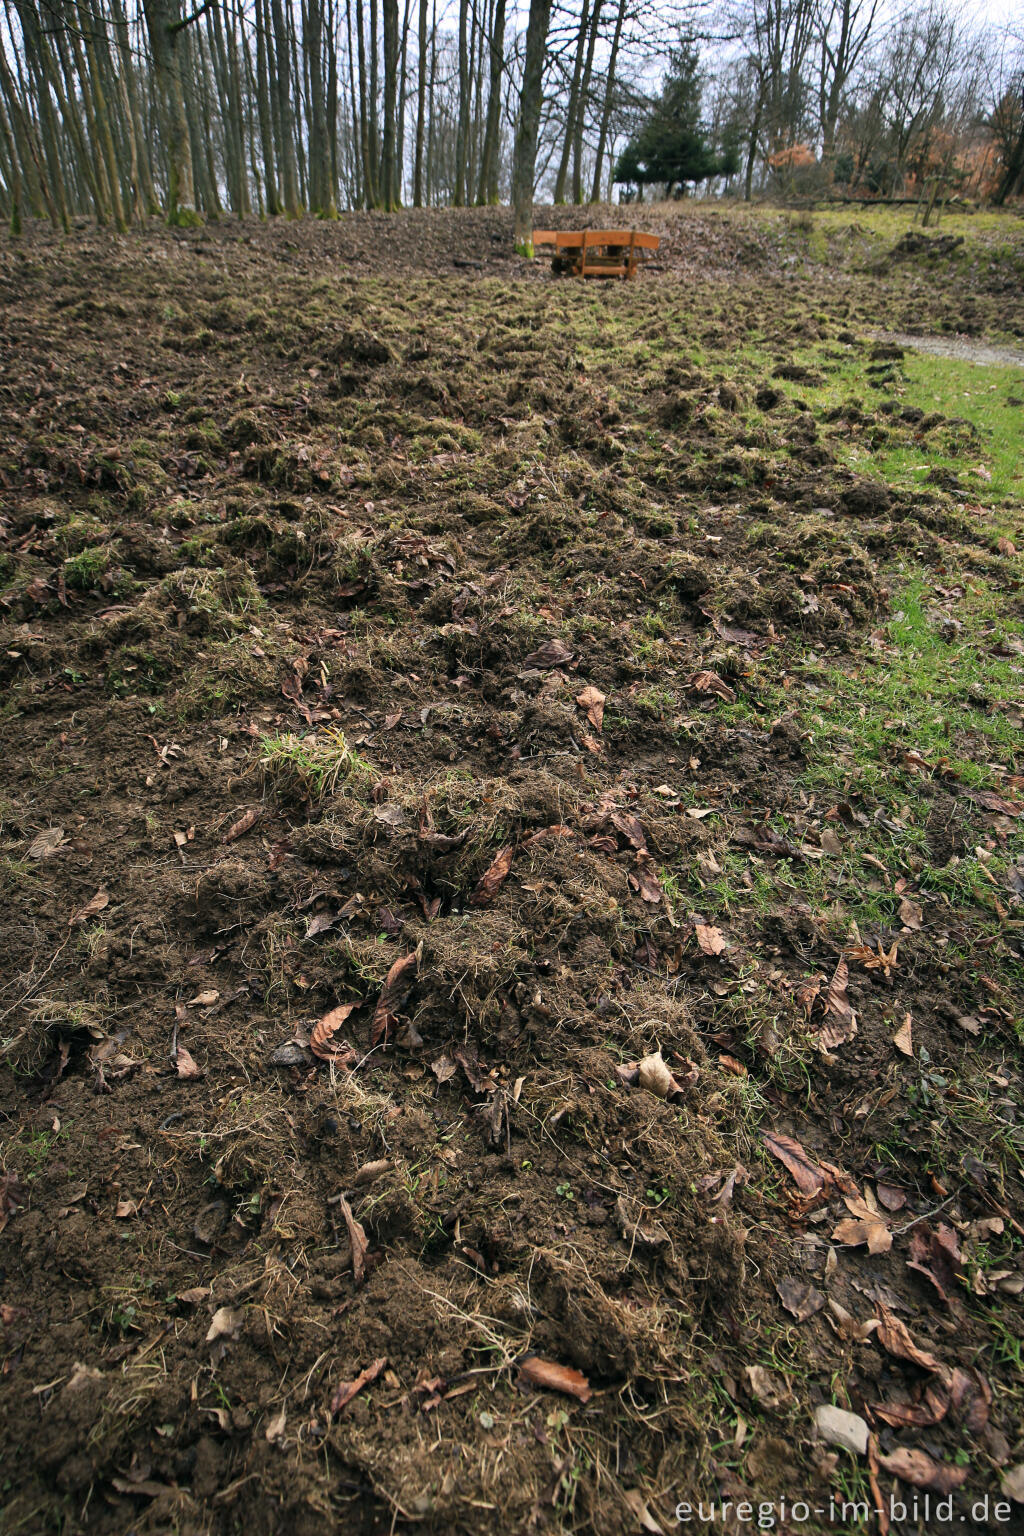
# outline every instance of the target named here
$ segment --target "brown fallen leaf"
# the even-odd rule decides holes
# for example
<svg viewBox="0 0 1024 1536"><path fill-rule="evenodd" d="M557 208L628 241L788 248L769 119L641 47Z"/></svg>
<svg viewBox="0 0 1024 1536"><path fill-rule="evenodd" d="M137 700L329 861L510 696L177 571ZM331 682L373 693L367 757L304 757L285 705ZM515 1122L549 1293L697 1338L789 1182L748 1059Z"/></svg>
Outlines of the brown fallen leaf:
<svg viewBox="0 0 1024 1536"><path fill-rule="evenodd" d="M590 722L596 731L600 732L603 727L603 715L606 696L593 686L588 684L576 698L576 703L585 711Z"/></svg>
<svg viewBox="0 0 1024 1536"><path fill-rule="evenodd" d="M201 992L189 1000L187 1006L199 1006L206 1007L211 1006L218 1001L220 995L218 990L209 989Z"/></svg>
<svg viewBox="0 0 1024 1536"><path fill-rule="evenodd" d="M520 1379L532 1385L574 1396L585 1404L593 1394L587 1378L577 1370L534 1356L528 1356L520 1364Z"/></svg>
<svg viewBox="0 0 1024 1536"><path fill-rule="evenodd" d="M849 968L845 959L840 958L828 987L825 1005L826 1012L830 1012L843 1020L849 1020L852 1016L852 1010L846 992L849 978Z"/></svg>
<svg viewBox="0 0 1024 1536"><path fill-rule="evenodd" d="M185 1047L179 1044L176 1048L175 1055L175 1060L178 1076L186 1079L197 1078L201 1075L200 1071L191 1054Z"/></svg>
<svg viewBox="0 0 1024 1536"><path fill-rule="evenodd" d="M941 1362L932 1353L919 1347L914 1341L906 1325L881 1301L878 1305L880 1322L876 1337L889 1354L911 1362L930 1372L941 1371Z"/></svg>
<svg viewBox="0 0 1024 1536"><path fill-rule="evenodd" d="M804 1011L806 1018L810 1019L815 1001L820 994L821 986L825 979L824 975L819 974L813 977L797 988L794 995L796 1001Z"/></svg>
<svg viewBox="0 0 1024 1536"><path fill-rule="evenodd" d="M935 1230L923 1221L911 1230L907 1267L923 1275L934 1287L942 1301L949 1305L958 1288L958 1280L963 1272L963 1261L954 1229L946 1223L940 1223Z"/></svg>
<svg viewBox="0 0 1024 1536"><path fill-rule="evenodd" d="M330 1410L332 1414L338 1414L348 1405L363 1388L373 1382L380 1374L387 1364L387 1357L378 1357L351 1382L341 1382L336 1388L330 1400Z"/></svg>
<svg viewBox="0 0 1024 1536"><path fill-rule="evenodd" d="M30 858L40 860L52 857L60 850L66 841L64 832L62 828L49 828L42 831L34 838L27 851Z"/></svg>
<svg viewBox="0 0 1024 1536"><path fill-rule="evenodd" d="M876 1191L879 1202L890 1212L895 1212L905 1207L907 1200L907 1195L905 1191L898 1187L879 1182L876 1185Z"/></svg>
<svg viewBox="0 0 1024 1536"><path fill-rule="evenodd" d="M638 852L647 852L646 836L642 825L637 817L630 813L621 812L610 815L611 823L626 839L634 850Z"/></svg>
<svg viewBox="0 0 1024 1536"><path fill-rule="evenodd" d="M789 1275L776 1285L776 1290L783 1305L799 1322L803 1322L823 1308L826 1300L825 1296L812 1285Z"/></svg>
<svg viewBox="0 0 1024 1536"><path fill-rule="evenodd" d="M543 641L537 650L524 657L527 665L540 668L549 669L571 662L574 652L559 639L554 638Z"/></svg>
<svg viewBox="0 0 1024 1536"><path fill-rule="evenodd" d="M912 1058L914 1054L912 1039L912 1015L908 1011L903 1023L893 1037L893 1042L899 1052Z"/></svg>
<svg viewBox="0 0 1024 1536"><path fill-rule="evenodd" d="M899 912L900 920L904 927L913 931L917 931L921 929L923 921L923 910L920 904L905 897L900 901Z"/></svg>
<svg viewBox="0 0 1024 1536"><path fill-rule="evenodd" d="M75 912L69 920L70 926L80 926L106 908L109 904L109 894L101 888L86 904Z"/></svg>
<svg viewBox="0 0 1024 1536"><path fill-rule="evenodd" d="M222 839L222 843L227 844L232 842L250 830L260 818L261 812L260 807L250 807L242 815L228 830Z"/></svg>
<svg viewBox="0 0 1024 1536"><path fill-rule="evenodd" d="M883 1221L850 1217L838 1222L831 1235L833 1240L852 1247L866 1245L870 1254L876 1255L888 1252L892 1246L892 1236Z"/></svg>
<svg viewBox="0 0 1024 1536"><path fill-rule="evenodd" d="M694 924L694 932L698 945L704 954L711 956L717 956L724 952L728 947L727 941L719 928L699 922Z"/></svg>
<svg viewBox="0 0 1024 1536"><path fill-rule="evenodd" d="M397 1022L396 1013L412 980L412 974L417 967L419 953L418 949L395 961L388 973L373 1016L370 1034L371 1047L389 1039Z"/></svg>
<svg viewBox="0 0 1024 1536"><path fill-rule="evenodd" d="M363 1283L366 1273L366 1257L369 1245L364 1228L355 1218L350 1206L343 1195L338 1195L336 1199L346 1224L351 1248L353 1278L357 1288Z"/></svg>
<svg viewBox="0 0 1024 1536"><path fill-rule="evenodd" d="M636 853L633 867L628 874L629 884L637 891L642 900L652 905L660 904L664 893L654 862L649 853L645 851Z"/></svg>
<svg viewBox="0 0 1024 1536"><path fill-rule="evenodd" d="M790 1137L774 1133L765 1133L764 1140L767 1150L787 1168L801 1192L809 1196L817 1195L825 1185L825 1176L821 1170L807 1155L800 1143Z"/></svg>
<svg viewBox="0 0 1024 1536"><path fill-rule="evenodd" d="M245 1320L245 1311L241 1308L222 1307L215 1311L206 1338L206 1342L213 1342L220 1338L228 1337L233 1338L237 1336Z"/></svg>
<svg viewBox="0 0 1024 1536"><path fill-rule="evenodd" d="M688 685L697 692L714 694L728 702L734 701L736 697L735 691L720 677L711 670L701 670L691 676Z"/></svg>
<svg viewBox="0 0 1024 1536"><path fill-rule="evenodd" d="M337 1006L322 1017L314 1027L310 1036L309 1047L319 1059L346 1066L353 1065L357 1059L357 1054L353 1047L344 1041L337 1042L332 1038L358 1005L354 1002Z"/></svg>
<svg viewBox="0 0 1024 1536"><path fill-rule="evenodd" d="M922 1450L897 1446L891 1453L878 1456L879 1465L902 1480L916 1487L940 1494L947 1494L963 1485L969 1473L969 1467L936 1462Z"/></svg>
<svg viewBox="0 0 1024 1536"><path fill-rule="evenodd" d="M480 878L469 899L470 905L479 906L492 899L510 872L514 854L514 845L509 845L501 849L485 872Z"/></svg>

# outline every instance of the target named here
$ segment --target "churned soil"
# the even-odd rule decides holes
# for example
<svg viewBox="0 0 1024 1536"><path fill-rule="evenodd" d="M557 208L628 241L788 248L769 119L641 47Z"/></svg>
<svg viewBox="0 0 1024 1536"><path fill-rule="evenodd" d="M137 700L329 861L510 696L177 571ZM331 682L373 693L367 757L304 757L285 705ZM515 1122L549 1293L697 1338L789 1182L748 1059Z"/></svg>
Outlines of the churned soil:
<svg viewBox="0 0 1024 1536"><path fill-rule="evenodd" d="M996 893L927 899L922 872L1013 836L1021 783L962 782L902 759L816 782L831 668L854 674L890 616L897 560L921 562L939 584L954 552L1022 614L1014 557L939 483L908 497L847 460L845 445L915 440L884 393L829 415L799 398L816 373L794 350L872 357L875 328L1012 335L1017 297L994 262L971 291L938 260L870 260L855 227L813 260L787 225L662 207L634 211L664 246L635 284L583 285L511 257L507 211L455 211L135 234L31 235L0 247L0 943L0 1290L3 1495L11 1532L668 1531L679 1500L880 1497L925 1487L993 1498L1020 1454L1019 1374L1006 1339L1019 1329L1019 1106L1013 982L1024 876ZM989 1095L975 1138L939 1074L982 1048ZM814 1408L834 1401L864 1418L874 1438L861 1458L815 1435ZM902 888L844 851L893 846L914 825ZM849 932L863 875L889 914L878 930ZM892 1041L912 1015L912 1049Z"/></svg>

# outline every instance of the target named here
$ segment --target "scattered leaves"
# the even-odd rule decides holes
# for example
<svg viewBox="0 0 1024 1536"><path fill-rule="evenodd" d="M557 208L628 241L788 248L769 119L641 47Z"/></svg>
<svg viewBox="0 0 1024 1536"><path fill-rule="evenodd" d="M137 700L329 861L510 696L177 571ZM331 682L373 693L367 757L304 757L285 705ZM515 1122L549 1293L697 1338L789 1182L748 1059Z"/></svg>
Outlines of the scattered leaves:
<svg viewBox="0 0 1024 1536"><path fill-rule="evenodd" d="M586 713L588 719L595 730L601 733L603 726L603 717L606 695L601 692L595 686L589 685L576 696L576 702Z"/></svg>
<svg viewBox="0 0 1024 1536"><path fill-rule="evenodd" d="M790 1137L774 1133L765 1133L764 1140L767 1150L785 1166L804 1195L813 1196L819 1194L826 1182L824 1173L807 1155L800 1143Z"/></svg>
<svg viewBox="0 0 1024 1536"><path fill-rule="evenodd" d="M501 849L485 872L480 878L469 899L470 905L481 906L493 898L510 872L514 854L514 845L509 845Z"/></svg>
<svg viewBox="0 0 1024 1536"><path fill-rule="evenodd" d="M330 1410L332 1414L338 1414L348 1405L362 1389L376 1380L387 1364L387 1357L380 1357L376 1359L357 1376L354 1381L339 1383L330 1400Z"/></svg>
<svg viewBox="0 0 1024 1536"><path fill-rule="evenodd" d="M373 1047L390 1038L397 1023L397 1012L409 990L418 962L418 949L395 961L388 973L373 1016L369 1041Z"/></svg>
<svg viewBox="0 0 1024 1536"><path fill-rule="evenodd" d="M968 1476L969 1467L936 1462L923 1451L898 1445L891 1453L878 1456L879 1465L905 1482L922 1489L940 1494L948 1494L963 1484Z"/></svg>

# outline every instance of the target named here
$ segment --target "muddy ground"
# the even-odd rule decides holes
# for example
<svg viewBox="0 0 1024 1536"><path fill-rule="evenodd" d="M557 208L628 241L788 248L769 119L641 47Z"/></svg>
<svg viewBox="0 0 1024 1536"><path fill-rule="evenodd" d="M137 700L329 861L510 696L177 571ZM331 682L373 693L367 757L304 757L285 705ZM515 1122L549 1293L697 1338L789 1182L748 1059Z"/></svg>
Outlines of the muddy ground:
<svg viewBox="0 0 1024 1536"><path fill-rule="evenodd" d="M2 1470L5 1532L670 1531L679 1501L806 1499L816 1513L778 1529L835 1530L830 1501L953 1497L957 1514L1024 1494L1021 1400L1020 777L1013 705L978 699L981 724L1002 709L1010 746L957 726L941 759L900 734L869 760L829 715L837 688L886 654L907 562L925 575L952 664L972 580L1003 604L991 638L1019 679L1022 605L1010 518L937 475L910 497L872 471L873 450L959 429L900 409L900 351L872 339L877 328L1009 340L1022 334L1020 221L955 253L882 249L859 224L815 241L798 221L643 209L664 250L636 283L585 287L510 257L507 214L470 211L113 237L88 231L0 246L0 785ZM827 411L799 398L822 369L861 359L877 377L861 399ZM858 1414L872 1436L859 1455L816 1434L814 1410L828 1403ZM866 685L859 719L885 708Z"/></svg>

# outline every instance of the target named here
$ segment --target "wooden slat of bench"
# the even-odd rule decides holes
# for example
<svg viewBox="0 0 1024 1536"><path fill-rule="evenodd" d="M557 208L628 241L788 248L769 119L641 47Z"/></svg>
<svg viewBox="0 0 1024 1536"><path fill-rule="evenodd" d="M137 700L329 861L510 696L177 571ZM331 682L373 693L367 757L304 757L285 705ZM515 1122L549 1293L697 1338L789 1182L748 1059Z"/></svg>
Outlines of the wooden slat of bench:
<svg viewBox="0 0 1024 1536"><path fill-rule="evenodd" d="M637 248L655 251L660 247L660 237L639 231L621 230L549 231L534 230L533 235L533 245L553 245L557 248L572 249L610 245L625 247L632 245Z"/></svg>

